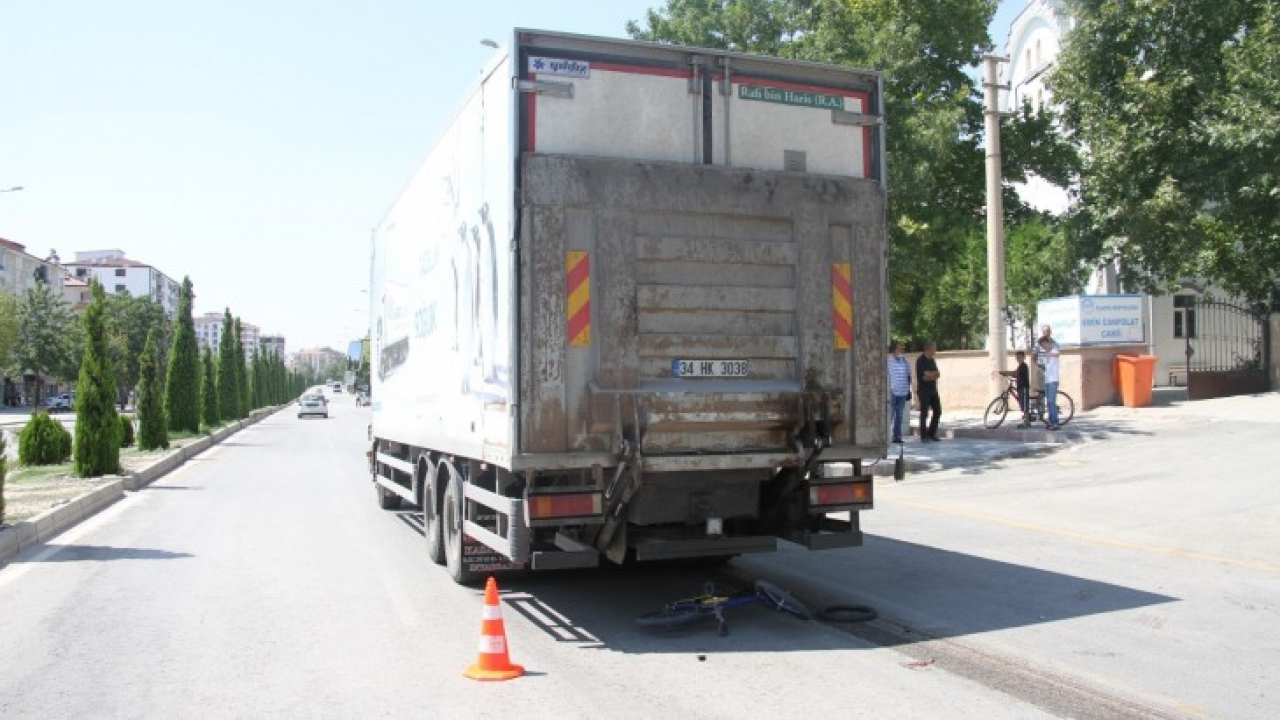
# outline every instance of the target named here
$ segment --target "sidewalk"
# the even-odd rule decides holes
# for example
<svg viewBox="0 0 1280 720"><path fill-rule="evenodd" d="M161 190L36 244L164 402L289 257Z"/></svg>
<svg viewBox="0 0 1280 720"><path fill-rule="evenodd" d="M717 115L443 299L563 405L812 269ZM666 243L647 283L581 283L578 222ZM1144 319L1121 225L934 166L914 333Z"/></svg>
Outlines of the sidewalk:
<svg viewBox="0 0 1280 720"><path fill-rule="evenodd" d="M1073 419L1059 431L1048 431L1039 423L1026 430L1017 429L1018 417L1012 412L998 429L990 430L983 426L983 411L972 409L943 410L939 432L942 441L922 443L917 439L919 412L912 413L910 436L901 448L908 478L914 473L984 466L1007 459L1045 454L1071 444L1106 440L1119 437L1158 433L1162 428L1226 421L1280 422L1280 392L1188 402L1185 388L1155 388L1150 407L1103 406L1086 411L1077 410ZM892 476L897 449L894 445L890 460L881 462L869 470L876 476Z"/></svg>

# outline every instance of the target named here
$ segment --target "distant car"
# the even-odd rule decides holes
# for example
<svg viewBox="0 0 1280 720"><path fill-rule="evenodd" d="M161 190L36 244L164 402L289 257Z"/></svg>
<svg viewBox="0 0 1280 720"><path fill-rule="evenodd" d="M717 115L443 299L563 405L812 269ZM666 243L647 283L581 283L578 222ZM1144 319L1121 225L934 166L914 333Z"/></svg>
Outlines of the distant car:
<svg viewBox="0 0 1280 720"><path fill-rule="evenodd" d="M72 394L62 394L60 395L51 397L47 399L45 403L48 410L53 412L60 411L72 411L74 404L74 398Z"/></svg>
<svg viewBox="0 0 1280 720"><path fill-rule="evenodd" d="M298 417L301 418L307 415L318 415L328 419L328 413L327 404L322 396L317 394L303 395L299 402Z"/></svg>

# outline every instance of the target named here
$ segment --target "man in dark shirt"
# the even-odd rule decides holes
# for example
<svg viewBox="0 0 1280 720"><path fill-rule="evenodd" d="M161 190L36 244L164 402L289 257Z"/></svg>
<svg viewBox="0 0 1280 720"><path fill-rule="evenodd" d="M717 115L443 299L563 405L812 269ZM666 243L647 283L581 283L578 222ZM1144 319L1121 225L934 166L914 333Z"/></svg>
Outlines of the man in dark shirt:
<svg viewBox="0 0 1280 720"><path fill-rule="evenodd" d="M937 433L940 420L941 405L937 387L937 380L940 375L934 356L936 352L936 343L928 342L916 362L917 388L920 400L920 416L919 429L922 442L939 440ZM927 422L932 409L932 421Z"/></svg>
<svg viewBox="0 0 1280 720"><path fill-rule="evenodd" d="M1019 428L1030 427L1027 413L1028 407L1030 380L1029 382L1029 367L1026 362L1026 353L1019 349L1015 354L1018 365L1014 371L1001 371L1001 375L1015 378L1016 399L1023 416Z"/></svg>

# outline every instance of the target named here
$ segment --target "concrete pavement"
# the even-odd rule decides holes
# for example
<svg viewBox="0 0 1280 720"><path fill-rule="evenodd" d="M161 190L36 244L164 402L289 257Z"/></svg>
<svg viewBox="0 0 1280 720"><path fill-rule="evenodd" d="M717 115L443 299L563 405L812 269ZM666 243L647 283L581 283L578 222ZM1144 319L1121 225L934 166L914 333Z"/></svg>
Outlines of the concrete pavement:
<svg viewBox="0 0 1280 720"><path fill-rule="evenodd" d="M1072 444L1156 433L1172 425L1199 424L1236 420L1280 421L1280 392L1188 402L1185 388L1156 388L1149 407L1105 406L1077 412L1071 422L1058 431L1047 431L1042 424L1035 424L1029 429L1017 429L1017 415L1011 413L999 428L991 430L984 427L982 411L971 409L943 410L939 433L942 441L921 443L917 436L918 413L912 413L911 435L901 449L908 476L915 473L982 466L1012 458L1042 455ZM893 463L885 460L869 470L877 476L893 476Z"/></svg>
<svg viewBox="0 0 1280 720"><path fill-rule="evenodd" d="M72 500L26 520L0 528L0 568L25 548L46 541L124 497L126 491L135 491L152 483L180 466L188 460L274 412L280 408L270 408L253 412L248 419L235 422L197 440L174 447L147 467L128 472L99 486ZM28 415L21 412L21 419L15 424L0 426L0 430L18 432ZM12 439L10 446L16 445L16 439L9 435L6 440ZM74 414L62 413L69 418L74 420Z"/></svg>

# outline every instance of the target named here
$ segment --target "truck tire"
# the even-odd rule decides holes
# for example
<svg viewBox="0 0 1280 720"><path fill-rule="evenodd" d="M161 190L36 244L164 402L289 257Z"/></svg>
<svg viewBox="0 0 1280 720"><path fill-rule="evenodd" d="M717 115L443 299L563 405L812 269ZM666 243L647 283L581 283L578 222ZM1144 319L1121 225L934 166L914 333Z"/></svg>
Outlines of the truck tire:
<svg viewBox="0 0 1280 720"><path fill-rule="evenodd" d="M430 482L423 489L423 495L421 505L423 516L424 534L427 545L427 553L430 560L437 565L445 565L445 554L443 528L440 517L435 491L435 482Z"/></svg>
<svg viewBox="0 0 1280 720"><path fill-rule="evenodd" d="M445 548L446 564L450 575L457 584L466 585L477 583L480 578L479 574L467 570L463 558L464 544L462 526L462 493L461 482L456 478L449 479L440 516Z"/></svg>

